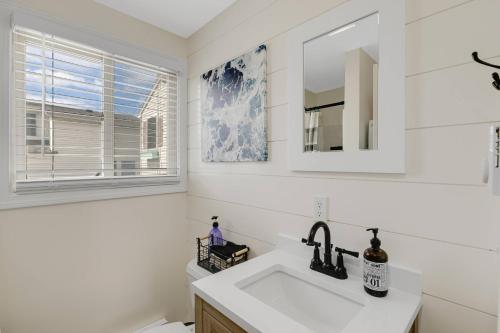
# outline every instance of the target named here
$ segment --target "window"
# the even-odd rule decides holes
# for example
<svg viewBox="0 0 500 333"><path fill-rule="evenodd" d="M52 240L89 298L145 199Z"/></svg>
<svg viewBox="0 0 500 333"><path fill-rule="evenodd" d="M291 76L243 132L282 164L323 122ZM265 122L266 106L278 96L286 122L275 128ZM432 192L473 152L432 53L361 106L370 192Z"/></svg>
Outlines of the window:
<svg viewBox="0 0 500 333"><path fill-rule="evenodd" d="M86 180L85 185L96 183L147 185L169 182L178 182L179 178L177 130L178 106L178 75L173 71L114 55L51 35L27 29L15 28L13 34L13 58L14 113L16 133L13 145L15 153L15 179L17 191L24 188L64 186L69 183L74 187Z"/></svg>
<svg viewBox="0 0 500 333"><path fill-rule="evenodd" d="M26 114L26 136L29 137L36 137L37 135L37 117L36 113L34 113L30 112Z"/></svg>
<svg viewBox="0 0 500 333"><path fill-rule="evenodd" d="M147 147L148 149L152 149L156 148L157 140L156 136L157 128L156 121L156 117L152 117L148 119L147 120Z"/></svg>

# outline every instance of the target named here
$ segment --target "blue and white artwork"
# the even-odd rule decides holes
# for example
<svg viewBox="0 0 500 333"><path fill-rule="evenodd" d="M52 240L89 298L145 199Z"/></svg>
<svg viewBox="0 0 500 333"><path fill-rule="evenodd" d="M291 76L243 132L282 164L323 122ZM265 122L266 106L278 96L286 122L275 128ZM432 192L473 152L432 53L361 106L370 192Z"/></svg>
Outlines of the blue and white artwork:
<svg viewBox="0 0 500 333"><path fill-rule="evenodd" d="M268 157L267 136L267 113L265 108L267 91L266 68L266 45L261 45L247 53L203 74L201 78L201 104L202 126L201 141L202 161L209 162L256 161L267 161Z"/></svg>

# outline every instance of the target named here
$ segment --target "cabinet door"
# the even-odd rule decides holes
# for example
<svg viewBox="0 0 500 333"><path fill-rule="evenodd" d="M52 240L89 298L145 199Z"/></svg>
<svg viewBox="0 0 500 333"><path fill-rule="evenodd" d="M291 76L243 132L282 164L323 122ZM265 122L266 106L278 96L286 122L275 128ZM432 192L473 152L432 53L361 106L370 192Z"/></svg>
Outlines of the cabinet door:
<svg viewBox="0 0 500 333"><path fill-rule="evenodd" d="M203 314L203 333L231 333L231 331L223 325L217 320L208 313L204 311Z"/></svg>
<svg viewBox="0 0 500 333"><path fill-rule="evenodd" d="M195 296L195 316L196 324L195 328L197 333L248 333L241 328L213 307L198 296Z"/></svg>

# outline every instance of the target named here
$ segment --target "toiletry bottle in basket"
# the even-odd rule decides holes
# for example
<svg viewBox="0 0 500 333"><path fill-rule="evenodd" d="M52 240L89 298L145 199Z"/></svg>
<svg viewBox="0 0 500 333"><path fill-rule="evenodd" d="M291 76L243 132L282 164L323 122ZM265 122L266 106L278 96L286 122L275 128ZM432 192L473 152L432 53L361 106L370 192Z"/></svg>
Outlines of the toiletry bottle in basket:
<svg viewBox="0 0 500 333"><path fill-rule="evenodd" d="M220 246L224 245L222 234L218 227L219 226L218 221L218 216L213 216L212 219L212 224L213 228L211 230L209 234L209 245L211 246L216 245L220 245Z"/></svg>

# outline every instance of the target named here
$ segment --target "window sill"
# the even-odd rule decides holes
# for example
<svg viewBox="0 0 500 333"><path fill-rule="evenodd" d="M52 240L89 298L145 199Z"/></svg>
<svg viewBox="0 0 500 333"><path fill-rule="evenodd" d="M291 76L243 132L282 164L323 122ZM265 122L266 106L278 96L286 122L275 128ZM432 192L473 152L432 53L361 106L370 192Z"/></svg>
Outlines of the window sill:
<svg viewBox="0 0 500 333"><path fill-rule="evenodd" d="M84 189L64 190L40 193L26 193L19 194L11 192L6 198L0 199L0 210L7 209L23 208L52 205L73 203L115 199L165 194L176 193L182 193L187 191L186 182L181 180L178 184L169 184L146 186L107 188L100 188L94 189L88 188Z"/></svg>

